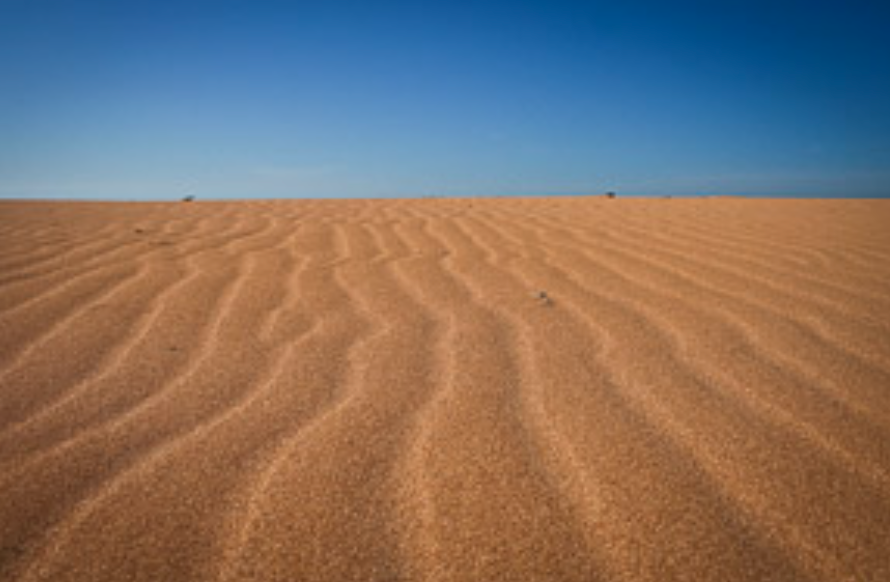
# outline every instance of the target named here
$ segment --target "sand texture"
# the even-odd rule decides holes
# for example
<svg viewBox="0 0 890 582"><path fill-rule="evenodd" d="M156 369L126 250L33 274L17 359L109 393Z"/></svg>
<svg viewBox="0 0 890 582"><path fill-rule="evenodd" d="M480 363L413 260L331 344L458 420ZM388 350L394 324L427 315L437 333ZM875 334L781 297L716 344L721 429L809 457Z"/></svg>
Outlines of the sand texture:
<svg viewBox="0 0 890 582"><path fill-rule="evenodd" d="M6 581L537 581L890 581L890 201L687 199L509 199L148 203L0 203L0 580Z"/></svg>

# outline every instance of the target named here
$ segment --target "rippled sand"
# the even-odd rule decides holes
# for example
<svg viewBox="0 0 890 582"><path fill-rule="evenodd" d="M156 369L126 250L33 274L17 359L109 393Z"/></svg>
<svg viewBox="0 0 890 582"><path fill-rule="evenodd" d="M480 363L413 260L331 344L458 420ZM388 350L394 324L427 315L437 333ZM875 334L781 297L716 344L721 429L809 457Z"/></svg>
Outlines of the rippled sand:
<svg viewBox="0 0 890 582"><path fill-rule="evenodd" d="M233 202L188 204L0 203L0 580L437 581L581 580L650 581L820 580L870 582L890 580L890 201L799 201L720 199L539 199Z"/></svg>

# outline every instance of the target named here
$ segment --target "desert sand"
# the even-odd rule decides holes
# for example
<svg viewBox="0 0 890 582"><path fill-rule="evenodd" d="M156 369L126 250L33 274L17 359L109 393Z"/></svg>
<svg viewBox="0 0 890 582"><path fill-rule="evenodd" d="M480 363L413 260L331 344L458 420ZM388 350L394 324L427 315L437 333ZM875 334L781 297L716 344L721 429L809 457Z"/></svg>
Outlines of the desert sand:
<svg viewBox="0 0 890 582"><path fill-rule="evenodd" d="M890 580L890 201L698 199L617 199L573 198L127 203L0 202L0 579L20 581L544 581L791 580L876 582Z"/></svg>

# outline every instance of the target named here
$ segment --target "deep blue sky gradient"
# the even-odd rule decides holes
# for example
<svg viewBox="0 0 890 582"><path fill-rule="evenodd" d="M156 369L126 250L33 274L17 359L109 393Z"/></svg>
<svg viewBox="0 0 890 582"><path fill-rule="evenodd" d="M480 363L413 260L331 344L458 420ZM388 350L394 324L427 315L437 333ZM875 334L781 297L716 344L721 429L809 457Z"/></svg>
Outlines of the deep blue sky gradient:
<svg viewBox="0 0 890 582"><path fill-rule="evenodd" d="M630 194L734 194L812 196L890 196L890 9L882 2L754 2L351 2L0 0L0 197L169 199L192 193L200 197L397 196L597 193L608 189Z"/></svg>

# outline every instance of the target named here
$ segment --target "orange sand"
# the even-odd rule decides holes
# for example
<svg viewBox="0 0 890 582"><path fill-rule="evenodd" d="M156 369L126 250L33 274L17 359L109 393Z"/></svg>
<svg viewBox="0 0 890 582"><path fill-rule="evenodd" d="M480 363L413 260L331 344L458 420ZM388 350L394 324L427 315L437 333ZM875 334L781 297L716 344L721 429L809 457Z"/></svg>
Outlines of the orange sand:
<svg viewBox="0 0 890 582"><path fill-rule="evenodd" d="M558 199L243 202L186 204L0 203L0 580L434 581L584 580L647 581L817 580L875 582L890 580L890 201Z"/></svg>

